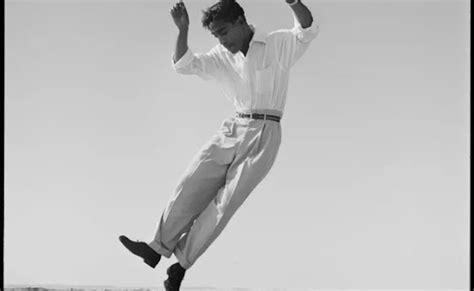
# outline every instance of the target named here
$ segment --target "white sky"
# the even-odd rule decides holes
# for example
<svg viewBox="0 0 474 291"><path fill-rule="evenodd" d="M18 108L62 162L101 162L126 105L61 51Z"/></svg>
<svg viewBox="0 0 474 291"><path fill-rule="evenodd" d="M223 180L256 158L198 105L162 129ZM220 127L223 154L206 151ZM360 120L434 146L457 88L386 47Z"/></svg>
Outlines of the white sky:
<svg viewBox="0 0 474 291"><path fill-rule="evenodd" d="M305 1L321 24L321 33L292 72L284 119L282 147L273 169L233 218L223 233L189 272L182 286L337 288L468 288L469 227L469 34L470 8L469 1ZM177 74L170 68L176 30L169 15L172 1L8 1L6 5L5 52L5 284L68 284L134 286L162 286L166 268L176 260L163 259L154 271L122 248L117 238L121 233L146 242L152 239L161 213L176 184L195 152L210 138L233 109L216 83ZM249 22L267 30L291 27L293 18L284 1L241 1ZM191 18L190 47L199 53L211 48L216 40L200 26L201 10L214 1L186 1Z"/></svg>

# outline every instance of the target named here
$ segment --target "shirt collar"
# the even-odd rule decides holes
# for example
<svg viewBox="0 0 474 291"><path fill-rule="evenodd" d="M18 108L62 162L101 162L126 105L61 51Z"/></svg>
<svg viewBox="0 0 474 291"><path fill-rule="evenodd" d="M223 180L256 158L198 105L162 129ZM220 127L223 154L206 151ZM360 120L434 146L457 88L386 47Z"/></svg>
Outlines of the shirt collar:
<svg viewBox="0 0 474 291"><path fill-rule="evenodd" d="M251 41L254 41L266 43L266 34L255 26L251 24L249 25L251 29L254 33L253 37L252 37Z"/></svg>

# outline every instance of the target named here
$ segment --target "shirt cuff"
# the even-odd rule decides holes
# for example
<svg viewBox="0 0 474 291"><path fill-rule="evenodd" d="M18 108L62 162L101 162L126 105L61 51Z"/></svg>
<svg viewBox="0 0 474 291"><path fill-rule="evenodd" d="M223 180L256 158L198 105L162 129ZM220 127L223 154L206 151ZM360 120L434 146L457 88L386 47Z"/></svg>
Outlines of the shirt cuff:
<svg viewBox="0 0 474 291"><path fill-rule="evenodd" d="M176 70L183 68L189 65L192 61L194 57L194 55L192 51L188 48L185 54L175 63L172 56L172 67Z"/></svg>
<svg viewBox="0 0 474 291"><path fill-rule="evenodd" d="M300 24L295 15L293 15L294 19L294 26L293 31L299 41L304 42L309 42L316 38L319 32L319 26L314 19L310 27L302 28L301 24Z"/></svg>

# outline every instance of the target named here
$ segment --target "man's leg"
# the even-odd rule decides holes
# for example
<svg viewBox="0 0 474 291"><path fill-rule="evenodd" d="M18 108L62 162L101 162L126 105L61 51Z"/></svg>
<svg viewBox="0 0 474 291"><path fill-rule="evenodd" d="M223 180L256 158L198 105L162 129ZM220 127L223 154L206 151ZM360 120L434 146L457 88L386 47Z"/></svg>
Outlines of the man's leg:
<svg viewBox="0 0 474 291"><path fill-rule="evenodd" d="M266 175L273 164L277 154L281 140L281 129L280 124L272 121L259 121L252 121L239 148L235 159L228 169L225 184L219 189L218 194L198 217L192 225L190 230L179 240L174 252L181 266L187 269L191 267L194 263L218 236L222 231L232 216L252 191Z"/></svg>
<svg viewBox="0 0 474 291"><path fill-rule="evenodd" d="M225 120L220 130L209 142L204 145L192 161L178 185L174 194L169 201L161 217L154 240L148 244L155 251L169 258L173 252L181 236L189 231L194 221L216 196L219 190L225 183L226 175L229 165L234 158L237 139L233 138L233 121Z"/></svg>
<svg viewBox="0 0 474 291"><path fill-rule="evenodd" d="M223 123L219 131L209 142L205 144L194 158L177 187L175 194L170 200L160 220L157 232L155 238L151 243L147 243L138 241L132 241L124 235L120 236L120 241L129 251L143 259L145 263L154 268L160 260L162 255L166 257L170 257L178 240L184 233L188 231L194 220L217 194L218 189L225 183L226 172L235 155L235 151L237 140L234 136L233 119L227 119Z"/></svg>

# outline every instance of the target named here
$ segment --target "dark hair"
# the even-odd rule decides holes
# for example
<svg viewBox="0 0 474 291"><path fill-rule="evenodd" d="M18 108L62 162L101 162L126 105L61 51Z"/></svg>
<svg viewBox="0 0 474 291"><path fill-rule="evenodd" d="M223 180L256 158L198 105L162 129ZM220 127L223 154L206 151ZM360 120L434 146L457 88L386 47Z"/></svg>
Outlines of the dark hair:
<svg viewBox="0 0 474 291"><path fill-rule="evenodd" d="M243 8L234 0L220 0L219 2L209 7L207 10L203 11L202 23L203 27L209 29L209 25L214 21L235 22L240 16L246 21Z"/></svg>

